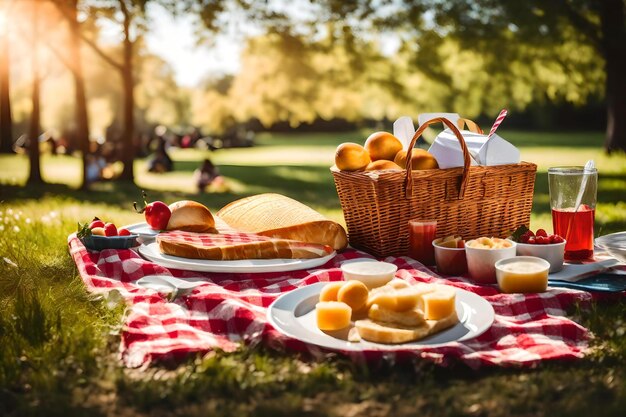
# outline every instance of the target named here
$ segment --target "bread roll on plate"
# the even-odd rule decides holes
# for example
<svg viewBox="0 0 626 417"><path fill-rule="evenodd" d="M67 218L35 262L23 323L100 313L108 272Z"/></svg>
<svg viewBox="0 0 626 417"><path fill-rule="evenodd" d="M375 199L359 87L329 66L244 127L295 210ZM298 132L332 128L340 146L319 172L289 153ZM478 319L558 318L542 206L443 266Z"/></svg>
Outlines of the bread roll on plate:
<svg viewBox="0 0 626 417"><path fill-rule="evenodd" d="M215 220L207 207L200 203L193 201L183 200L168 205L172 213L167 226L167 230L179 230L191 232L196 232L219 233L215 227Z"/></svg>
<svg viewBox="0 0 626 417"><path fill-rule="evenodd" d="M241 231L253 233L264 236L296 240L302 242L315 243L329 246L336 250L342 250L348 245L345 229L337 223L326 218L321 214L309 207L288 197L278 194L269 193L252 196L235 201L222 208L216 215L230 226Z"/></svg>

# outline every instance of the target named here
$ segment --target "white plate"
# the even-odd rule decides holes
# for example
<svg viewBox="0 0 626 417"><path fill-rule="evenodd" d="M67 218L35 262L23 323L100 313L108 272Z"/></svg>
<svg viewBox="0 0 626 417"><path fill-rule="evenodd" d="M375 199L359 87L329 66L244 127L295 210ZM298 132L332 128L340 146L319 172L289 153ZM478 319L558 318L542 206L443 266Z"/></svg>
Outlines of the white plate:
<svg viewBox="0 0 626 417"><path fill-rule="evenodd" d="M595 239L595 244L600 247L606 250L612 256L623 262L626 262L626 232L619 232L611 234L602 236Z"/></svg>
<svg viewBox="0 0 626 417"><path fill-rule="evenodd" d="M160 253L157 242L140 245L138 250L141 255L150 260L160 265L170 268L204 272L245 273L280 272L308 269L323 265L337 254L333 251L331 254L321 258L305 259L257 259L226 261L193 259L173 256Z"/></svg>
<svg viewBox="0 0 626 417"><path fill-rule="evenodd" d="M161 232L153 229L145 222L140 222L142 223L138 223L126 226L122 226L131 232L138 235L142 237L153 238Z"/></svg>
<svg viewBox="0 0 626 417"><path fill-rule="evenodd" d="M320 291L327 282L320 282L291 291L282 295L273 302L268 309L268 320L279 331L286 335L299 340L327 348L349 351L403 349L427 345L432 346L457 341L464 341L478 336L490 328L494 320L495 314L492 305L481 297L473 293L457 288L456 305L459 321L455 326L421 340L402 344L380 344L366 341L354 342L347 341L347 331L333 332L332 335L319 330L316 324L315 305L318 301Z"/></svg>

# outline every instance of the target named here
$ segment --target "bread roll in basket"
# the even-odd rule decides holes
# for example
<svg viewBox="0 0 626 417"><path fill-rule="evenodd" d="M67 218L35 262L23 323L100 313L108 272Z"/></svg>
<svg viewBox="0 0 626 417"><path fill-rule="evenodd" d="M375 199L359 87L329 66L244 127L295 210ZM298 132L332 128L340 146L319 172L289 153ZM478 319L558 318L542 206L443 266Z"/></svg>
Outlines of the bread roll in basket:
<svg viewBox="0 0 626 417"><path fill-rule="evenodd" d="M334 250L342 250L348 245L345 229L339 224L326 218L322 214L303 204L288 197L279 194L267 193L244 198L233 202L222 208L216 215L235 229L264 236L288 239L331 246Z"/></svg>

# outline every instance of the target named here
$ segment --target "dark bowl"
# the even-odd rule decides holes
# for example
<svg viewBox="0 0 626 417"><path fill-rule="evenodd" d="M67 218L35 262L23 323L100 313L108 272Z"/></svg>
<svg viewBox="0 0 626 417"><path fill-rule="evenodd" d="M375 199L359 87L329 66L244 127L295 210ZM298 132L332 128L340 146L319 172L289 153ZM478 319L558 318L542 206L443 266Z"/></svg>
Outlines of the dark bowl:
<svg viewBox="0 0 626 417"><path fill-rule="evenodd" d="M138 245L137 239L139 235L133 234L126 236L110 236L110 237L95 235L88 236L80 239L87 249L99 251L106 249L128 249Z"/></svg>

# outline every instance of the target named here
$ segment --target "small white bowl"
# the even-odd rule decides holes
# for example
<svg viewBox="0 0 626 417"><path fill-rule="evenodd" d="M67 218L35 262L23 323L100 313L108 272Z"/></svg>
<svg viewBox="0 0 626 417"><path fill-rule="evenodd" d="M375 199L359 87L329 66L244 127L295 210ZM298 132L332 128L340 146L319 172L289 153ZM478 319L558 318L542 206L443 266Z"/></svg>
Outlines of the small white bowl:
<svg viewBox="0 0 626 417"><path fill-rule="evenodd" d="M467 263L469 273L473 280L479 283L497 283L495 264L498 260L514 257L516 254L516 242L506 239L511 243L510 247L496 249L478 248L471 247L471 241L466 242L465 247Z"/></svg>
<svg viewBox="0 0 626 417"><path fill-rule="evenodd" d="M545 292L548 284L548 275L550 263L544 259L532 256L518 256L511 258L503 259L495 263L496 274L498 285L503 293L532 293Z"/></svg>
<svg viewBox="0 0 626 417"><path fill-rule="evenodd" d="M550 266L549 273L559 272L563 268L565 247L566 241L561 243L545 244L537 244L517 243L517 256L531 256L541 258L549 262Z"/></svg>
<svg viewBox="0 0 626 417"><path fill-rule="evenodd" d="M362 282L370 289L382 286L386 284L393 279L398 268L395 264L368 259L359 259L345 262L340 266L345 280L357 280Z"/></svg>

